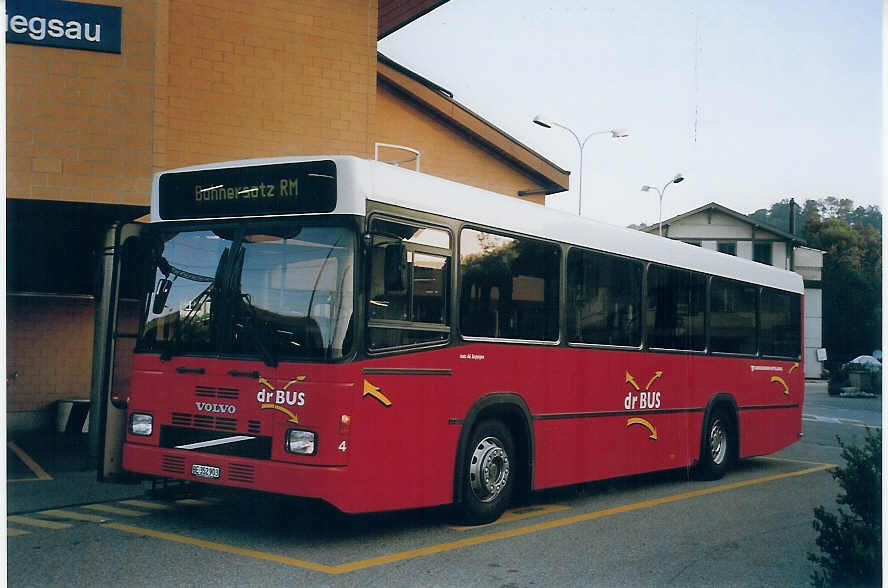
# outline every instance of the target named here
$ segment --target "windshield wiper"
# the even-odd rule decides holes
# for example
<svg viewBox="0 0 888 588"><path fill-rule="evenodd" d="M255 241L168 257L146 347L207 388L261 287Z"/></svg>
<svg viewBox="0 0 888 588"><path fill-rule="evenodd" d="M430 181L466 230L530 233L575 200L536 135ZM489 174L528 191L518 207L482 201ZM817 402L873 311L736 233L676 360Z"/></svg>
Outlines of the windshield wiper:
<svg viewBox="0 0 888 588"><path fill-rule="evenodd" d="M263 331L258 323L258 316L255 308L251 303L250 298L248 294L241 294L241 304L247 310L242 317L243 321L234 321L234 327L244 327L249 334L256 348L259 352L265 364L271 367L276 367L278 362L273 352L266 344L262 336Z"/></svg>
<svg viewBox="0 0 888 588"><path fill-rule="evenodd" d="M211 281L210 284L190 302L188 310L184 318L177 322L176 328L172 339L160 355L160 359L167 362L178 350L181 345L184 332L189 325L193 322L197 314L197 310L211 300L211 293L214 285Z"/></svg>

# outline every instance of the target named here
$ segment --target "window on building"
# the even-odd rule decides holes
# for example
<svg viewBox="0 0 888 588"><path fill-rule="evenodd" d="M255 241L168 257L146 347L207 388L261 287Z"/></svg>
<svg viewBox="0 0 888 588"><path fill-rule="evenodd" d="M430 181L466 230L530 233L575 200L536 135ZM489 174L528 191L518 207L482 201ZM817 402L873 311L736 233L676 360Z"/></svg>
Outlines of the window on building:
<svg viewBox="0 0 888 588"><path fill-rule="evenodd" d="M772 243L768 242L753 243L753 260L757 262L769 265L772 265Z"/></svg>
<svg viewBox="0 0 888 588"><path fill-rule="evenodd" d="M489 233L471 229L461 231L459 276L460 284L460 327L463 335L470 336L539 341L554 341L558 339L558 308L560 261L560 247L553 243Z"/></svg>
<svg viewBox="0 0 888 588"><path fill-rule="evenodd" d="M788 357L794 358L799 356L801 347L801 300L799 295L766 288L762 290L761 301L760 347L762 355Z"/></svg>
<svg viewBox="0 0 888 588"><path fill-rule="evenodd" d="M639 346L641 342L641 315L643 266L641 262L572 248L567 257L567 334L569 342L578 343L629 346Z"/></svg>
<svg viewBox="0 0 888 588"><path fill-rule="evenodd" d="M375 236L371 254L368 314L368 335L370 348L376 350L444 341L449 338L449 311L448 307L450 275L450 233L441 229L404 223L374 217L369 228Z"/></svg>
<svg viewBox="0 0 888 588"><path fill-rule="evenodd" d="M705 350L705 319L706 276L694 272L651 264L648 270L646 305L647 346L653 348L692 350Z"/></svg>
<svg viewBox="0 0 888 588"><path fill-rule="evenodd" d="M758 297L758 290L755 286L713 276L710 288L710 349L715 352L755 355L756 351L756 317Z"/></svg>
<svg viewBox="0 0 888 588"><path fill-rule="evenodd" d="M737 256L737 242L718 242L717 247L718 252L730 255Z"/></svg>

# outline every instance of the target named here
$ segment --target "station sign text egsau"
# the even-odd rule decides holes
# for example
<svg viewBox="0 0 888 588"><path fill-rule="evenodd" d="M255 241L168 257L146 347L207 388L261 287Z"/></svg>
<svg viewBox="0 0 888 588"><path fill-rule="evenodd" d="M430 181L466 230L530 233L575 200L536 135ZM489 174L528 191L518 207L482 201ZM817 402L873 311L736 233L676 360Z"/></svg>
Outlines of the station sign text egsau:
<svg viewBox="0 0 888 588"><path fill-rule="evenodd" d="M7 43L25 44L114 53L121 53L121 19L122 9L116 6L47 0L7 0L4 18L4 28Z"/></svg>

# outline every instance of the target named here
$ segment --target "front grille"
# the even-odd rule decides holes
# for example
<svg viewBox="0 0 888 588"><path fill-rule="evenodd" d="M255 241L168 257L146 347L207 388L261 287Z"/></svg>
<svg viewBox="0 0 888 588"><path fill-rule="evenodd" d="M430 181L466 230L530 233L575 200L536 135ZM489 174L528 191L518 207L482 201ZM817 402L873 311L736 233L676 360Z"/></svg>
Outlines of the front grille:
<svg viewBox="0 0 888 588"><path fill-rule="evenodd" d="M254 479L254 467L248 464L232 463L229 467L229 473L228 477L231 481L245 483L252 483Z"/></svg>
<svg viewBox="0 0 888 588"><path fill-rule="evenodd" d="M215 445L206 446L189 450L197 453L201 453L267 460L271 458L272 441L271 437L255 436L254 438ZM160 430L160 447L174 449L182 446L216 440L234 436L229 432L205 430L163 425Z"/></svg>
<svg viewBox="0 0 888 588"><path fill-rule="evenodd" d="M185 470L184 466L185 462L185 458L182 456L164 454L161 459L161 469L165 472L183 474Z"/></svg>
<svg viewBox="0 0 888 588"><path fill-rule="evenodd" d="M209 415L193 415L193 420L192 422L194 427L205 428L214 428L214 417Z"/></svg>
<svg viewBox="0 0 888 588"><path fill-rule="evenodd" d="M218 430L231 431L235 431L237 427L237 420L233 418L220 417L216 417L216 421L215 428Z"/></svg>
<svg viewBox="0 0 888 588"><path fill-rule="evenodd" d="M261 431L261 422L257 420L250 420L248 423L248 432L251 434L259 434Z"/></svg>
<svg viewBox="0 0 888 588"><path fill-rule="evenodd" d="M187 413L173 412L171 418L171 424L180 427L190 427L233 432L237 430L237 419L233 418L218 416L199 414L194 415ZM259 431L250 430L251 433L258 433ZM249 421L252 423L257 421ZM251 430L253 425L250 425Z"/></svg>
<svg viewBox="0 0 888 588"><path fill-rule="evenodd" d="M231 400L237 400L239 396L239 390L234 388L202 386L200 385L195 387L195 396L203 398L217 398Z"/></svg>

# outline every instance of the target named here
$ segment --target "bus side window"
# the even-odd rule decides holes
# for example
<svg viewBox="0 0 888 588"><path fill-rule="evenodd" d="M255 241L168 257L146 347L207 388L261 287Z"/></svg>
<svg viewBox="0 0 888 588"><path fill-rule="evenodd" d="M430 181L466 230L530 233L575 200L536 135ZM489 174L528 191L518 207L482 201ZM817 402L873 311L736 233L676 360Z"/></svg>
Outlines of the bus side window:
<svg viewBox="0 0 888 588"><path fill-rule="evenodd" d="M370 259L368 302L369 306L368 339L370 349L379 350L445 341L449 338L447 305L450 279L450 235L445 230L374 218L371 222L371 233L383 237L371 248Z"/></svg>
<svg viewBox="0 0 888 588"><path fill-rule="evenodd" d="M570 295L568 299L567 328L569 342L578 343L623 346L637 346L641 344L642 266L641 262L610 255L576 249L571 249L567 257L567 284Z"/></svg>
<svg viewBox="0 0 888 588"><path fill-rule="evenodd" d="M775 290L768 288L763 288L761 295L760 313L761 313L759 338L761 355L794 358L800 356L801 342L801 300L799 295Z"/></svg>
<svg viewBox="0 0 888 588"><path fill-rule="evenodd" d="M461 233L459 277L460 283L460 327L464 336L543 341L556 341L558 336L560 248L556 244L533 239L513 237L464 228Z"/></svg>
<svg viewBox="0 0 888 588"><path fill-rule="evenodd" d="M753 355L756 353L756 320L758 293L756 286L714 276L711 281L710 294L710 347L713 352Z"/></svg>

